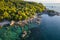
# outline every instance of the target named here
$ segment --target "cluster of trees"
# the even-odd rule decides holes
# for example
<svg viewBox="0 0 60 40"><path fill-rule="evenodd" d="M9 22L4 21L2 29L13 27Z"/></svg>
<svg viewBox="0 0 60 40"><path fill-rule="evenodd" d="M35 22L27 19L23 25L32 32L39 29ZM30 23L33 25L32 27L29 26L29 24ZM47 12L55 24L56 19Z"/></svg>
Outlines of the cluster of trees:
<svg viewBox="0 0 60 40"><path fill-rule="evenodd" d="M44 6L40 3L33 2L29 2L21 0L0 0L0 21L6 20L10 20L8 21L13 20L18 21L19 20L23 20L27 19L32 16L36 14L34 13L39 13L44 11L45 10L45 6Z"/></svg>

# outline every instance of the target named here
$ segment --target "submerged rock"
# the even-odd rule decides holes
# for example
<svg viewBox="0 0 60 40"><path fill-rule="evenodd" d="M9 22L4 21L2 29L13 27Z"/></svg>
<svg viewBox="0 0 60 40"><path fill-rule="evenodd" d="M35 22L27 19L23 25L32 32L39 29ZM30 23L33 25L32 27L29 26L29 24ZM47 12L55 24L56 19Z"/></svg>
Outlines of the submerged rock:
<svg viewBox="0 0 60 40"><path fill-rule="evenodd" d="M22 39L23 38L27 35L27 31L24 31L22 35Z"/></svg>
<svg viewBox="0 0 60 40"><path fill-rule="evenodd" d="M10 24L10 26L14 25L15 23L16 22L12 20Z"/></svg>
<svg viewBox="0 0 60 40"><path fill-rule="evenodd" d="M36 21L37 24L40 24L40 18L37 18Z"/></svg>

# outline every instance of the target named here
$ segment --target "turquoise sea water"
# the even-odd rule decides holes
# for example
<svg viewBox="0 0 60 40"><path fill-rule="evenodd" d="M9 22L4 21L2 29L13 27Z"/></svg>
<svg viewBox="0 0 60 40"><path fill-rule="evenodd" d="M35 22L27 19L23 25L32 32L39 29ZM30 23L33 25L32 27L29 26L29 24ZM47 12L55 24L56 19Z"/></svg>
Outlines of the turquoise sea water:
<svg viewBox="0 0 60 40"><path fill-rule="evenodd" d="M31 28L31 32L30 37L26 40L60 40L60 16L56 15L52 16L50 16L47 14L42 14L40 20L41 18L41 23L37 26L33 28ZM59 12L60 10L59 8L60 8L60 6L59 6L60 4L59 5L58 4L49 4L50 5L45 4L43 5L47 5L45 6L49 9L51 9ZM58 5L58 6L56 8L56 5ZM34 26L37 25L36 23ZM53 6L53 7L52 8L52 6Z"/></svg>

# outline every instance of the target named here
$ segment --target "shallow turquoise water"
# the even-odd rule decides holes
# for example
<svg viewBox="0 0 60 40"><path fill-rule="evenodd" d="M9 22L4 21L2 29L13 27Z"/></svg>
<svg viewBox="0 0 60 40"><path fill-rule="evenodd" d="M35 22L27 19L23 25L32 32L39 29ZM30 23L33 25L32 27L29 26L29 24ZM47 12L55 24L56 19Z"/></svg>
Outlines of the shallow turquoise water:
<svg viewBox="0 0 60 40"><path fill-rule="evenodd" d="M0 26L0 40L22 40L26 38L27 38L27 35L28 37L30 33L29 30L28 25L26 25L23 27L22 27L18 25L11 26L9 25L4 25L3 27L2 25L2 29ZM24 38L22 38L22 35L25 30L27 34Z"/></svg>

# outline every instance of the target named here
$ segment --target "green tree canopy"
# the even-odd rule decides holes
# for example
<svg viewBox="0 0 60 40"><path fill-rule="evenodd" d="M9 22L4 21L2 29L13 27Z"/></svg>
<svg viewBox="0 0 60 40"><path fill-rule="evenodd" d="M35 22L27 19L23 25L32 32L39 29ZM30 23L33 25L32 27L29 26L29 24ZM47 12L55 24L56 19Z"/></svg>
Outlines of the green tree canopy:
<svg viewBox="0 0 60 40"><path fill-rule="evenodd" d="M35 15L35 13L40 13L44 11L45 10L45 6L42 5L44 4L33 2L29 2L21 0L0 0L0 18L1 22L3 20L24 20L32 16L33 15ZM2 20L1 21L1 19L2 19Z"/></svg>

